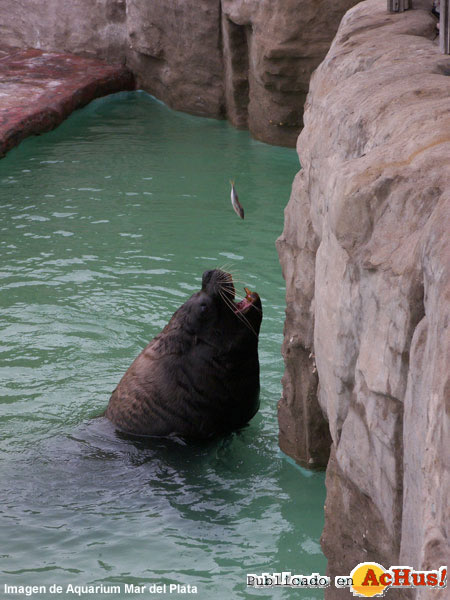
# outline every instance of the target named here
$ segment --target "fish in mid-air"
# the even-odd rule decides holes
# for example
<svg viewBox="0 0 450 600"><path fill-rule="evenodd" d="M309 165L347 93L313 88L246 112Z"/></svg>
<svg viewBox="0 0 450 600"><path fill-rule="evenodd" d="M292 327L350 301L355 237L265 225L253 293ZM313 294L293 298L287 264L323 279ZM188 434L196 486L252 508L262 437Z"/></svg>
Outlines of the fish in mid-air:
<svg viewBox="0 0 450 600"><path fill-rule="evenodd" d="M231 203L234 210L238 216L242 219L244 219L244 210L239 201L237 193L234 186L234 181L230 179L231 189Z"/></svg>

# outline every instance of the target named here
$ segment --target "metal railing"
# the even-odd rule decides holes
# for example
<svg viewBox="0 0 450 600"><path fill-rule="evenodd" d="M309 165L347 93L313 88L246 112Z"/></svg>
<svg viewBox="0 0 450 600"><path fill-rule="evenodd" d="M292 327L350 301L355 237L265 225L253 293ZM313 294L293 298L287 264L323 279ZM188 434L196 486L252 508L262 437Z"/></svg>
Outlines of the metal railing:
<svg viewBox="0 0 450 600"><path fill-rule="evenodd" d="M401 12L410 8L411 8L411 0L388 0L388 10L391 12Z"/></svg>
<svg viewBox="0 0 450 600"><path fill-rule="evenodd" d="M440 33L439 31L440 39L440 48L442 52L446 54L450 54L450 0L440 0Z"/></svg>
<svg viewBox="0 0 450 600"><path fill-rule="evenodd" d="M450 54L450 0L440 0L438 12L439 12L439 38L440 48L443 53ZM387 0L387 7L389 12L402 12L412 7L413 1L411 0Z"/></svg>

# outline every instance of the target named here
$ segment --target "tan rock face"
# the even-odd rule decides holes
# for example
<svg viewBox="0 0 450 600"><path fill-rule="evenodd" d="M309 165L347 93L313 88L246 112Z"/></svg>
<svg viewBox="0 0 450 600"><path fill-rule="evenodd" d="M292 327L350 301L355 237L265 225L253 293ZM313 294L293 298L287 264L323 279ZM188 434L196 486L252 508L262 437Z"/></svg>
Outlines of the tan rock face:
<svg viewBox="0 0 450 600"><path fill-rule="evenodd" d="M234 47L234 56L247 55L247 73L248 89L246 101L247 107L247 125L256 138L275 144L294 146L302 124L303 105L308 91L311 74L325 55L345 11L357 2L353 0L340 0L332 3L322 0L311 2L303 0L285 0L281 3L270 0L222 0L222 17L224 46L226 105L228 118L238 126L241 122L239 112L229 98L230 93L235 91L233 55L228 49L234 45L227 40L240 28L245 42Z"/></svg>
<svg viewBox="0 0 450 600"><path fill-rule="evenodd" d="M127 46L126 29L126 0L71 0L65 3L58 0L0 0L0 40L2 45L72 53L100 58L112 62L125 63L125 54Z"/></svg>
<svg viewBox="0 0 450 600"><path fill-rule="evenodd" d="M130 46L129 59L131 68L137 75L139 85L174 108L203 116L224 117L222 54L221 50L220 7L218 0L170 0L166 2L148 2L148 0L127 0L127 29Z"/></svg>
<svg viewBox="0 0 450 600"><path fill-rule="evenodd" d="M0 0L1 25L0 36L3 44L93 55L112 61L123 61L133 70L139 85L174 108L199 115L220 118L227 117L236 127L249 128L254 137L270 143L294 146L302 124L302 113L311 74L326 54L342 16L358 0L284 0L278 3L271 0L165 0L161 2L145 0L75 0L62 6L57 0L22 0L15 2Z"/></svg>
<svg viewBox="0 0 450 600"><path fill-rule="evenodd" d="M284 391L279 410L281 447L304 462L322 463L326 450L311 445L311 412L316 415L318 403L329 425L333 449L327 477L326 523L322 541L332 575L348 572L364 559L436 569L448 559L449 435L449 377L450 221L450 59L441 54L434 40L435 19L424 9L389 15L384 0L362 2L345 15L328 55L313 76L304 116L305 127L296 144L303 169L294 181L291 198L285 212L285 229L277 244L287 286L287 308L283 351L286 363ZM311 360L304 358L313 350L318 373L317 395L314 391ZM356 522L363 510L365 527ZM341 592L329 589L329 599Z"/></svg>

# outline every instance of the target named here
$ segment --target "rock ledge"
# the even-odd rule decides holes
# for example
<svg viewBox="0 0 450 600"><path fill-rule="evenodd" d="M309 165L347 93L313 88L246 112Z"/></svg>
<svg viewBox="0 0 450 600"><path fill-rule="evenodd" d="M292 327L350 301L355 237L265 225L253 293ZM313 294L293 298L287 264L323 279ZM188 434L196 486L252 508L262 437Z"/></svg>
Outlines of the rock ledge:
<svg viewBox="0 0 450 600"><path fill-rule="evenodd" d="M132 73L121 65L110 65L98 60L74 55L45 52L35 49L22 50L3 47L0 51L0 157L5 155L10 149L20 143L25 137L51 130L63 121L74 110L85 105L93 99L117 91L134 89L134 81Z"/></svg>

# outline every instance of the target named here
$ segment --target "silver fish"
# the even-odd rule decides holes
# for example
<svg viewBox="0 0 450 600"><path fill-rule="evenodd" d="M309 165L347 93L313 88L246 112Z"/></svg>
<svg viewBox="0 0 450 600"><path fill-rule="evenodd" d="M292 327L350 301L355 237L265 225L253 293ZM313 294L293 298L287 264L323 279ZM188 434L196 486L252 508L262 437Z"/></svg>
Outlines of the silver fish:
<svg viewBox="0 0 450 600"><path fill-rule="evenodd" d="M238 216L242 219L244 219L244 210L239 201L237 193L234 186L234 181L230 180L231 188L231 203L234 210Z"/></svg>

